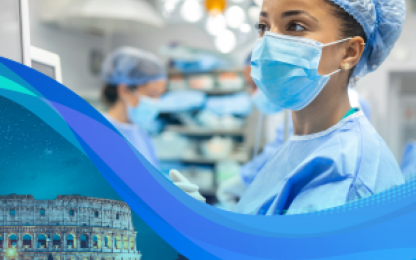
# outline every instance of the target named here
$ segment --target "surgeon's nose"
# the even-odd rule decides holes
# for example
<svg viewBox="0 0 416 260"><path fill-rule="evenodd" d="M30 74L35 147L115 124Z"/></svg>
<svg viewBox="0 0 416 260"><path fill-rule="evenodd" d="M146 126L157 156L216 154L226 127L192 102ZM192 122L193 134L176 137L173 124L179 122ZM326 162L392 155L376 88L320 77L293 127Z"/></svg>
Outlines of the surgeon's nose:
<svg viewBox="0 0 416 260"><path fill-rule="evenodd" d="M270 32L272 32L278 34L282 34L282 33L278 26L273 26L270 28Z"/></svg>

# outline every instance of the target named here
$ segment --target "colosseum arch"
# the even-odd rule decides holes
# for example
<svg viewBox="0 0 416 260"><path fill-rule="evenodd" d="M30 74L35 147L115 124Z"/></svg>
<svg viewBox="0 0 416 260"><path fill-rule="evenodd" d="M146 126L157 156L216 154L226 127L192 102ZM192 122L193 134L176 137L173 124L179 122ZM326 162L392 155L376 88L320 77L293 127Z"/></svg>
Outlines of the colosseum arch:
<svg viewBox="0 0 416 260"><path fill-rule="evenodd" d="M130 249L133 250L135 249L135 241L134 237L130 237Z"/></svg>
<svg viewBox="0 0 416 260"><path fill-rule="evenodd" d="M129 246L129 242L128 239L130 239L126 236L124 236L123 241L124 239L123 244L123 249L126 249L127 250Z"/></svg>
<svg viewBox="0 0 416 260"><path fill-rule="evenodd" d="M0 235L0 249L2 249L4 244L4 240L2 239L4 239L2 235Z"/></svg>
<svg viewBox="0 0 416 260"><path fill-rule="evenodd" d="M52 244L53 242L52 246L54 249L58 249L61 248L61 236L58 234L54 234L52 240Z"/></svg>
<svg viewBox="0 0 416 260"><path fill-rule="evenodd" d="M67 248L71 249L72 248L76 248L77 244L76 246L76 238L74 234L68 234L67 237Z"/></svg>
<svg viewBox="0 0 416 260"><path fill-rule="evenodd" d="M95 236L94 234L93 241L93 248L96 249L101 249L101 236L97 234Z"/></svg>
<svg viewBox="0 0 416 260"><path fill-rule="evenodd" d="M114 248L117 249L121 249L121 239L119 235L116 235L114 238Z"/></svg>
<svg viewBox="0 0 416 260"><path fill-rule="evenodd" d="M107 236L109 235L105 236L104 240L105 242L104 246L106 247L104 248L112 249L112 243L111 236Z"/></svg>
<svg viewBox="0 0 416 260"><path fill-rule="evenodd" d="M32 241L32 235L31 235L27 233L23 235L23 248L27 249L28 248L33 248Z"/></svg>
<svg viewBox="0 0 416 260"><path fill-rule="evenodd" d="M37 238L37 244L36 248L48 248L47 235L45 234L39 234Z"/></svg>
<svg viewBox="0 0 416 260"><path fill-rule="evenodd" d="M89 236L85 234L82 234L80 237L80 248L84 248L84 249L89 247Z"/></svg>
<svg viewBox="0 0 416 260"><path fill-rule="evenodd" d="M8 237L8 248L18 247L17 246L18 238L16 234L12 233L13 234L9 234Z"/></svg>

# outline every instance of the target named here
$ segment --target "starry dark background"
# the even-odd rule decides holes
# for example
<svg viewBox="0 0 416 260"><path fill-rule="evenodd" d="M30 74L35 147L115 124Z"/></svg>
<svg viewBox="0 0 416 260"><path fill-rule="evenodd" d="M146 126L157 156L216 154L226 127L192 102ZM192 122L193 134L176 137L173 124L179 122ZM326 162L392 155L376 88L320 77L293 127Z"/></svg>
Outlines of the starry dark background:
<svg viewBox="0 0 416 260"><path fill-rule="evenodd" d="M68 195L75 194L121 200L121 199L89 159L69 142L35 115L15 102L0 96L0 195L15 193L21 195L33 195L35 199L54 199L59 195ZM177 252L163 240L153 231L133 212L133 220L137 233L137 246L143 255L143 260L177 260Z"/></svg>

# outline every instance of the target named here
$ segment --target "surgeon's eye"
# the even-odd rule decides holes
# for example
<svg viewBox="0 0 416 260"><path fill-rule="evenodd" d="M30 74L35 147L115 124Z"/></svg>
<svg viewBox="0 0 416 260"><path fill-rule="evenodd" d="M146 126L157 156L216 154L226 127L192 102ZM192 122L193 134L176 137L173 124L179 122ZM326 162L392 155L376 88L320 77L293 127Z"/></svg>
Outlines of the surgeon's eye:
<svg viewBox="0 0 416 260"><path fill-rule="evenodd" d="M297 32L301 32L306 30L306 28L298 23L293 22L290 24L289 25L287 30L290 31Z"/></svg>
<svg viewBox="0 0 416 260"><path fill-rule="evenodd" d="M267 25L258 23L258 24L255 25L256 30L259 32L260 36L262 36L266 31L270 31L270 29Z"/></svg>

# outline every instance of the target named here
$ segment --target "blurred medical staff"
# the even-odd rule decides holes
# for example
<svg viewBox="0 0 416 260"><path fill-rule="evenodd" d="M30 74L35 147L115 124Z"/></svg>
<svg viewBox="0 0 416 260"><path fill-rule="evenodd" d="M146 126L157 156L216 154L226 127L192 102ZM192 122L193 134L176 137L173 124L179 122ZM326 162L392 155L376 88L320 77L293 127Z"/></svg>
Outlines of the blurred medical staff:
<svg viewBox="0 0 416 260"><path fill-rule="evenodd" d="M159 164L153 144L145 129L154 122L159 113L159 109L158 98L165 92L167 83L167 77L165 69L163 65L159 59L151 53L131 47L121 47L108 55L102 65L102 79L104 83L104 87L102 93L102 99L109 107L106 117L131 144L155 167L158 168Z"/></svg>

